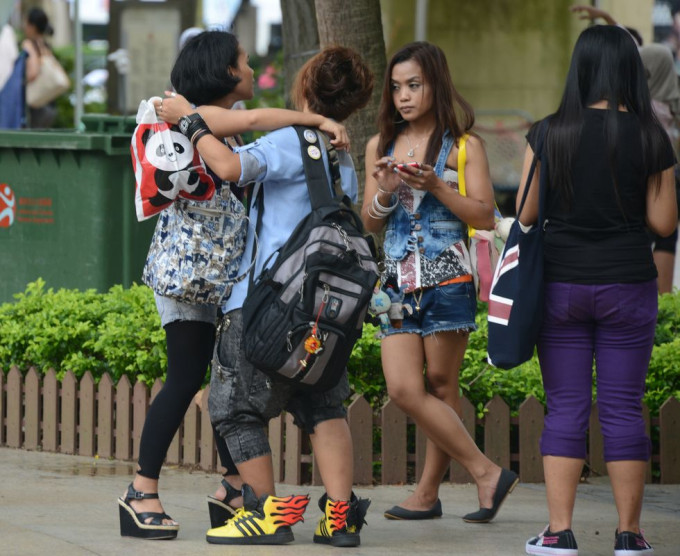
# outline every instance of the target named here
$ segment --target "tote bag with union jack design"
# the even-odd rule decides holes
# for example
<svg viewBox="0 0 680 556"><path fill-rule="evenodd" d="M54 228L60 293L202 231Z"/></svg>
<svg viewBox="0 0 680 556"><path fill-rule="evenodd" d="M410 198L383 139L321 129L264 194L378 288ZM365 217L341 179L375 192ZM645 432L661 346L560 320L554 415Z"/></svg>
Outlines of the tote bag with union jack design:
<svg viewBox="0 0 680 556"><path fill-rule="evenodd" d="M537 223L528 228L520 226L519 217L524 206L542 148L544 133L540 133L537 151L531 166L516 219L512 225L503 251L494 273L488 304L488 362L494 366L504 369L513 368L530 359L533 355L542 319L543 301L543 231L545 196L545 185L547 177L547 164L541 163L539 185L539 213ZM545 124L540 131L545 132Z"/></svg>

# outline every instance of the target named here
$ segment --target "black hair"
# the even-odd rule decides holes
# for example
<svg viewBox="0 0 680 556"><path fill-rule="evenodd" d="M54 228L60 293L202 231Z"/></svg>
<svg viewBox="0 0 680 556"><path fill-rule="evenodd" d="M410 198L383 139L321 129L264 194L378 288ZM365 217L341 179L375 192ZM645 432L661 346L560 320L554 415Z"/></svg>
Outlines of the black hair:
<svg viewBox="0 0 680 556"><path fill-rule="evenodd" d="M616 157L617 129L617 111L621 105L638 117L641 130L643 160L649 175L653 173L650 169L663 167L663 157L667 140L663 129L653 112L645 71L635 42L626 31L616 26L597 25L588 28L581 33L575 45L561 103L557 111L550 119L545 142L550 184L568 205L573 197L572 176L572 161L578 146L586 107L603 100L608 100L608 112L605 123L610 165L613 170ZM655 185L660 188L660 178Z"/></svg>
<svg viewBox="0 0 680 556"><path fill-rule="evenodd" d="M35 27L39 34L43 35L45 34L50 35L53 33L53 29L49 23L48 18L44 10L36 7L31 9L28 13L26 17L26 21Z"/></svg>
<svg viewBox="0 0 680 556"><path fill-rule="evenodd" d="M241 79L232 74L229 69L237 69L240 50L238 41L234 35L225 31L205 31L193 37L186 42L179 54L171 72L171 82L176 91L184 96L195 106L209 104L231 93Z"/></svg>

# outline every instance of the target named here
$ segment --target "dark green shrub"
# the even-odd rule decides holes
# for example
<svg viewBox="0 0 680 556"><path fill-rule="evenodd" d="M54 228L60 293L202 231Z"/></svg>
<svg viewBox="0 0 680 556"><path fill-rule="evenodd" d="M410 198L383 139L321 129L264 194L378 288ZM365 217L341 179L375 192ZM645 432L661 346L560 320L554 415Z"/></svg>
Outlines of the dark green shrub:
<svg viewBox="0 0 680 556"><path fill-rule="evenodd" d="M139 379L149 385L166 373L165 334L161 327L151 290L145 286L133 285L129 290L116 285L107 292L46 289L44 281L38 280L27 286L26 291L15 296L15 302L0 305L0 367L5 371L15 365L24 372L32 365L42 372L54 367L60 378L69 369L79 378L89 370L97 380L107 371L115 381L126 374L132 383ZM486 360L486 344L487 330L485 305L479 304L477 318L478 330L471 334L460 375L461 392L474 406L479 416L483 415L485 405L498 393L514 413L522 403L530 394L545 402L539 366L536 357L516 369L505 371L491 367ZM647 379L647 391L644 400L653 415L657 413L661 404L670 396L680 397L680 292L660 296L657 332ZM365 324L362 336L355 346L348 366L352 391L364 396L376 410L383 404L387 397L380 356L380 342L375 337L377 327Z"/></svg>
<svg viewBox="0 0 680 556"><path fill-rule="evenodd" d="M40 279L28 285L26 291L15 296L16 302L0 304L0 366L5 370L15 365L23 371L34 365L42 373L53 367L60 379L70 369L79 379L88 369L97 380L107 371L115 382L126 373L133 382L138 378L151 385L157 377L164 377L166 366L165 340L150 289L144 286L133 286L127 290L117 285L101 295L92 290L87 291L46 289L44 281Z"/></svg>

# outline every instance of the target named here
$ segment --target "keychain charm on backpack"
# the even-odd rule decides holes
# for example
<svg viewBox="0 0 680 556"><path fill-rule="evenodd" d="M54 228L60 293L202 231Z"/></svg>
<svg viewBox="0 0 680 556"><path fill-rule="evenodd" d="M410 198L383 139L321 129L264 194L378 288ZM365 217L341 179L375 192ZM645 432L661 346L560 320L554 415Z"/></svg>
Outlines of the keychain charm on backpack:
<svg viewBox="0 0 680 556"><path fill-rule="evenodd" d="M304 346L306 352L310 354L315 355L319 353L323 350L323 345L321 339L316 336L314 331L305 341Z"/></svg>

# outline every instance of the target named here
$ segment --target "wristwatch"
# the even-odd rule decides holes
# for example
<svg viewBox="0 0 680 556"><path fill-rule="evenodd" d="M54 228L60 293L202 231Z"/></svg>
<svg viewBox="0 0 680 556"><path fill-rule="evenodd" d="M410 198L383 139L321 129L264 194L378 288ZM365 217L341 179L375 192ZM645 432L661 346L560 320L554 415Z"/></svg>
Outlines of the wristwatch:
<svg viewBox="0 0 680 556"><path fill-rule="evenodd" d="M202 120L202 116L197 112L181 117L178 121L178 125L180 132L186 136L188 136L190 126L194 122Z"/></svg>

